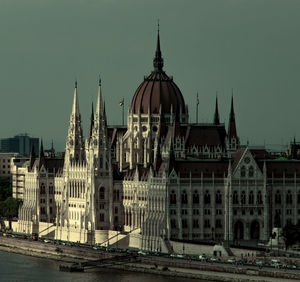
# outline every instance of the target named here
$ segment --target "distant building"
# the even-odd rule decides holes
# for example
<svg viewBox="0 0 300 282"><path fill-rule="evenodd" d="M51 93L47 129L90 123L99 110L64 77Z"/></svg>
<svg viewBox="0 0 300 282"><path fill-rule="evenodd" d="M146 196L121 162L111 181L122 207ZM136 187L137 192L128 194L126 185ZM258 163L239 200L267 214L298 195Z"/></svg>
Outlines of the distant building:
<svg viewBox="0 0 300 282"><path fill-rule="evenodd" d="M23 156L29 156L31 151L32 143L34 146L34 150L36 155L40 154L39 153L39 138L32 138L27 135L28 134L21 135L21 134L15 136L11 138L5 138L0 140L0 152L5 153L18 153Z"/></svg>
<svg viewBox="0 0 300 282"><path fill-rule="evenodd" d="M29 161L29 158L15 156L17 157L12 157L10 162L11 172L10 170L11 176L12 187L13 193L13 198L23 200L24 191L25 183L25 175Z"/></svg>
<svg viewBox="0 0 300 282"><path fill-rule="evenodd" d="M11 158L18 156L17 155L19 154L15 153L0 153L0 177L9 177L10 179L11 174L10 169L11 171L11 162L10 164Z"/></svg>

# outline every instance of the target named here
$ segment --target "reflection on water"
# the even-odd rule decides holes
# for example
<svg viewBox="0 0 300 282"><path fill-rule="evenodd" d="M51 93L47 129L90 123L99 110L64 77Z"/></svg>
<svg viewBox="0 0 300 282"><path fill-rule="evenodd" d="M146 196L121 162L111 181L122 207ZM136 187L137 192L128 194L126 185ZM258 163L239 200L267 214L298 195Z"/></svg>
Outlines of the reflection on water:
<svg viewBox="0 0 300 282"><path fill-rule="evenodd" d="M99 269L81 273L76 273L60 272L58 269L60 262L21 255L18 254L8 253L0 251L0 280L3 281L68 281L76 282L91 281L116 282L114 281L127 282L141 282L139 281L148 282L180 282L182 281L189 282L196 281L193 279L175 278L150 274L146 274L134 272L130 272L106 269Z"/></svg>

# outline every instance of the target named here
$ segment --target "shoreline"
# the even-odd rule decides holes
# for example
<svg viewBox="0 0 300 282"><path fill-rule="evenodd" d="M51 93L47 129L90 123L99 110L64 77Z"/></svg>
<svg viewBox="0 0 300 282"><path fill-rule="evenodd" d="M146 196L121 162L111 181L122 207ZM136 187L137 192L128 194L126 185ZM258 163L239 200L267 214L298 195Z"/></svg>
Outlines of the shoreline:
<svg viewBox="0 0 300 282"><path fill-rule="evenodd" d="M145 273L167 276L174 277L178 277L211 281L241 281L245 282L256 281L290 281L295 279L289 279L276 277L260 276L245 274L226 272L215 271L207 269L208 270L202 270L169 266L167 266L167 270L165 270L166 265L161 264L156 267L152 264L143 262L145 263L138 263L114 264L97 267L98 268L117 269L123 271L127 271ZM96 257L86 250L83 252L85 256L77 255L73 255L69 253L58 253L52 250L57 248L58 246L46 245L44 249L39 248L35 248L31 246L21 246L15 243L19 242L4 242L0 238L0 250L2 251L14 253L29 256L69 263L76 263L85 260L85 261L99 259L99 255ZM86 269L85 272L92 271L94 269ZM75 250L75 252L79 250ZM103 257L105 257L104 253Z"/></svg>

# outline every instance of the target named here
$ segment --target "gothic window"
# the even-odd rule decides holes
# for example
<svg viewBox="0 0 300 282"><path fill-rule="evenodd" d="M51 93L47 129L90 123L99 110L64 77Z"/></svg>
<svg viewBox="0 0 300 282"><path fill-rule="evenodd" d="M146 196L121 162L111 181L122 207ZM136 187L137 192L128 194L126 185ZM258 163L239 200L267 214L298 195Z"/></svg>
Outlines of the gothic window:
<svg viewBox="0 0 300 282"><path fill-rule="evenodd" d="M182 219L182 228L188 228L188 226L187 219Z"/></svg>
<svg viewBox="0 0 300 282"><path fill-rule="evenodd" d="M233 204L238 204L239 203L238 199L238 195L237 191L234 191L233 196Z"/></svg>
<svg viewBox="0 0 300 282"><path fill-rule="evenodd" d="M117 223L118 223L118 216L115 216L114 218L114 222Z"/></svg>
<svg viewBox="0 0 300 282"><path fill-rule="evenodd" d="M171 224L171 228L176 228L176 220L175 219L171 219L170 224Z"/></svg>
<svg viewBox="0 0 300 282"><path fill-rule="evenodd" d="M262 198L262 194L261 191L258 191L257 196L257 204L263 204Z"/></svg>
<svg viewBox="0 0 300 282"><path fill-rule="evenodd" d="M216 222L216 228L222 228L222 220L221 219L217 219Z"/></svg>
<svg viewBox="0 0 300 282"><path fill-rule="evenodd" d="M173 189L170 195L170 204L176 204L176 195L174 190Z"/></svg>
<svg viewBox="0 0 300 282"><path fill-rule="evenodd" d="M181 195L181 200L182 204L188 204L187 194L185 190L184 190Z"/></svg>
<svg viewBox="0 0 300 282"><path fill-rule="evenodd" d="M286 196L286 204L292 204L292 194L290 190L289 190Z"/></svg>
<svg viewBox="0 0 300 282"><path fill-rule="evenodd" d="M253 177L254 175L254 170L253 166L250 166L249 169L249 177Z"/></svg>
<svg viewBox="0 0 300 282"><path fill-rule="evenodd" d="M246 170L245 166L242 166L241 168L240 175L241 177L245 177L246 175Z"/></svg>
<svg viewBox="0 0 300 282"><path fill-rule="evenodd" d="M106 188L102 187L101 186L99 196L100 200L104 200L105 198L105 189Z"/></svg>
<svg viewBox="0 0 300 282"><path fill-rule="evenodd" d="M281 194L279 190L277 190L275 196L275 203L277 204L281 204Z"/></svg>
<svg viewBox="0 0 300 282"><path fill-rule="evenodd" d="M216 194L216 204L222 204L222 195L220 191L218 190Z"/></svg>
<svg viewBox="0 0 300 282"><path fill-rule="evenodd" d="M101 213L99 214L100 218L100 222L104 222L104 213Z"/></svg>
<svg viewBox="0 0 300 282"><path fill-rule="evenodd" d="M199 228L199 220L197 219L193 219L193 228Z"/></svg>
<svg viewBox="0 0 300 282"><path fill-rule="evenodd" d="M205 219L204 222L204 228L210 228L210 220L209 219Z"/></svg>
<svg viewBox="0 0 300 282"><path fill-rule="evenodd" d="M206 191L204 197L204 204L210 204L211 203L211 199L210 194L208 191Z"/></svg>
<svg viewBox="0 0 300 282"><path fill-rule="evenodd" d="M244 204L242 205L246 204L246 196L245 191L242 191L241 198L241 204Z"/></svg>
<svg viewBox="0 0 300 282"><path fill-rule="evenodd" d="M45 189L46 191L45 187L45 184L43 183L41 183L40 188L40 194L45 194Z"/></svg>
<svg viewBox="0 0 300 282"><path fill-rule="evenodd" d="M250 191L249 198L249 203L250 205L254 204L254 195L253 191Z"/></svg>
<svg viewBox="0 0 300 282"><path fill-rule="evenodd" d="M115 207L115 214L118 214L118 207Z"/></svg>
<svg viewBox="0 0 300 282"><path fill-rule="evenodd" d="M193 194L193 204L199 204L199 195L196 189Z"/></svg>

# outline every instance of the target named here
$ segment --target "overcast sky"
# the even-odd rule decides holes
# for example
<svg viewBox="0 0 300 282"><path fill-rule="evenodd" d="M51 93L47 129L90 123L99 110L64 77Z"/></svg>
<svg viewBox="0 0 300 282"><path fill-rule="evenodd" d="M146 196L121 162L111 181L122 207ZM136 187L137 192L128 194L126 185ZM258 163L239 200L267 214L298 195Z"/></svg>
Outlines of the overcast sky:
<svg viewBox="0 0 300 282"><path fill-rule="evenodd" d="M25 132L36 137L43 137L48 148L52 139L57 150L64 150L73 96L74 81L77 77L80 108L83 122L84 136L87 132L92 101L96 102L98 74L101 74L109 124L121 124L120 98L124 97L126 112L136 88L151 71L156 42L157 19L160 19L162 52L165 62L165 71L172 76L182 92L189 109L191 122L195 122L195 109L196 93L199 92L199 122L209 122L213 120L215 97L218 90L220 118L227 125L230 107L231 88L234 94L237 130L243 144L249 141L250 145L273 144L287 144L295 136L300 142L300 78L300 0L183 0L153 0L149 1L133 0L0 0L0 137L8 137Z"/></svg>

